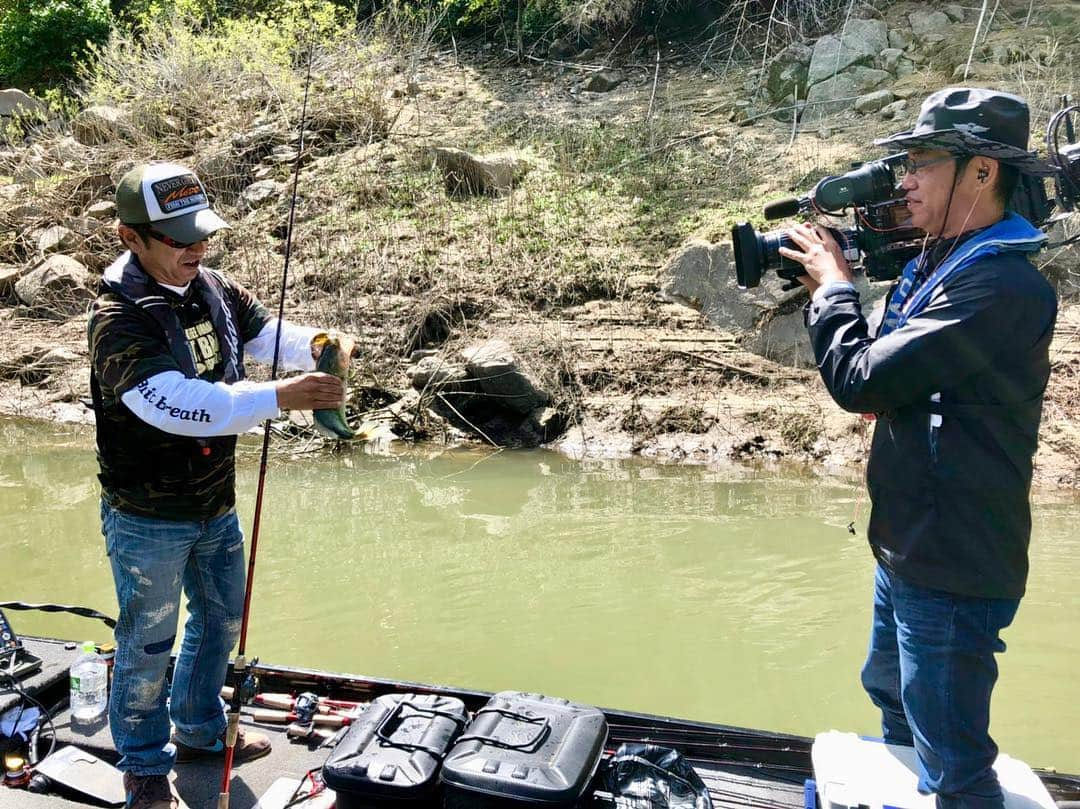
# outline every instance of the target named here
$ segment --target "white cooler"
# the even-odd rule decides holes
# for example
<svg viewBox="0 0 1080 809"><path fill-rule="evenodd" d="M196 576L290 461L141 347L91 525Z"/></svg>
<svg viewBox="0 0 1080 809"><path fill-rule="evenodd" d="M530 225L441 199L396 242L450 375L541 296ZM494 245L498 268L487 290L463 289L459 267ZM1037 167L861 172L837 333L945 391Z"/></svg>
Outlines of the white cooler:
<svg viewBox="0 0 1080 809"><path fill-rule="evenodd" d="M820 809L935 809L935 796L918 794L918 764L914 748L863 739L853 733L831 731L816 735L812 748L812 763ZM1038 777L1027 764L1002 753L996 760L994 767L1003 791L1006 809L1056 809L1056 805Z"/></svg>

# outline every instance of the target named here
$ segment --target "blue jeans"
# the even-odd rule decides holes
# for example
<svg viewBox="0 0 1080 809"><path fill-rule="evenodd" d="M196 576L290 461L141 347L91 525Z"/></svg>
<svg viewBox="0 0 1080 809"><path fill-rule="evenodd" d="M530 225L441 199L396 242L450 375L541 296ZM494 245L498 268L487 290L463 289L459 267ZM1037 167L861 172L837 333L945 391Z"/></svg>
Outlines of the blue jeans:
<svg viewBox="0 0 1080 809"><path fill-rule="evenodd" d="M868 657L862 671L862 684L873 702L881 709L883 736L887 743L915 747L921 767L919 789L923 794L936 793L938 809L1001 809L1004 797L992 767L999 750L989 734L989 713L992 691L999 674L994 654L1006 651L998 633L1012 622L1020 600L972 598L916 586L878 566L875 582L873 626Z"/></svg>
<svg viewBox="0 0 1080 809"><path fill-rule="evenodd" d="M242 536L235 510L206 521L170 521L131 515L101 503L102 528L113 573L120 613L115 633L117 645L110 702L110 726L121 770L140 775L167 774L174 764L176 752L170 741L170 717L180 741L193 746L210 747L226 727L223 705L219 696L226 674L229 654L239 637L246 577ZM177 627L182 586L187 598L189 616L174 671L171 692L166 692L166 675Z"/></svg>

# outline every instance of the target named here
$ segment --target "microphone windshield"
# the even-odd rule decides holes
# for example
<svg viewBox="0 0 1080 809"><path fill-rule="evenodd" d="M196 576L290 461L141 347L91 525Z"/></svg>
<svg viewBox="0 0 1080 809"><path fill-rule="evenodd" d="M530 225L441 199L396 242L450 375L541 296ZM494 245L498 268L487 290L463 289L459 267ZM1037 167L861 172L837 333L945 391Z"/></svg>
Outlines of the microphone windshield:
<svg viewBox="0 0 1080 809"><path fill-rule="evenodd" d="M800 203L798 199L793 197L774 201L766 204L763 208L763 214L766 220L771 220L785 218L793 216L799 213L800 209Z"/></svg>

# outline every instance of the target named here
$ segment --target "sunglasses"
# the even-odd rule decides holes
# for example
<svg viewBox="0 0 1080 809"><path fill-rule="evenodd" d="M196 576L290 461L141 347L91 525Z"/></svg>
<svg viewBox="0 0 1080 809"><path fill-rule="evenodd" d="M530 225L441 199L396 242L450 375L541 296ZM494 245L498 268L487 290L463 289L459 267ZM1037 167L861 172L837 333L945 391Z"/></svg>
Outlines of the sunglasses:
<svg viewBox="0 0 1080 809"><path fill-rule="evenodd" d="M209 237L192 242L180 242L150 227L146 233L153 239L160 242L173 249L186 249L194 245L207 240Z"/></svg>
<svg viewBox="0 0 1080 809"><path fill-rule="evenodd" d="M956 156L950 154L942 157L938 157L920 161L907 157L896 165L898 179L902 179L904 176L917 174L921 170L940 163L957 160Z"/></svg>

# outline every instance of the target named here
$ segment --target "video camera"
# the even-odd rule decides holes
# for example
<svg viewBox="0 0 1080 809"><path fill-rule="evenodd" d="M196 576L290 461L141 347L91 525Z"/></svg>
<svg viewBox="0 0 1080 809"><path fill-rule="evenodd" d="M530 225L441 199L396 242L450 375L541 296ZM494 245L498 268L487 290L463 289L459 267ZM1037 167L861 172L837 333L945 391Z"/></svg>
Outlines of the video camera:
<svg viewBox="0 0 1080 809"><path fill-rule="evenodd" d="M890 280L898 276L907 262L921 251L925 232L908 225L909 217L896 171L908 156L905 151L878 160L855 164L847 174L825 177L805 196L774 201L764 206L763 213L767 221L813 213L836 216L854 213L854 227L828 227L850 265L862 267L870 280ZM1068 106L1067 96L1062 107L1051 119L1047 127L1046 142L1050 162L1059 169L1054 181L1056 198L1048 199L1044 179L1023 174L1007 206L1043 230L1080 203L1080 144L1076 140L1072 117L1080 113L1080 106ZM750 223L742 222L731 228L738 286L743 289L758 286L764 272L771 269L788 282L784 288L791 289L798 285L797 277L806 273L801 264L778 254L780 247L795 247L783 229L759 234ZM1061 127L1065 128L1065 145L1061 145ZM1061 212L1052 218L1055 207Z"/></svg>

